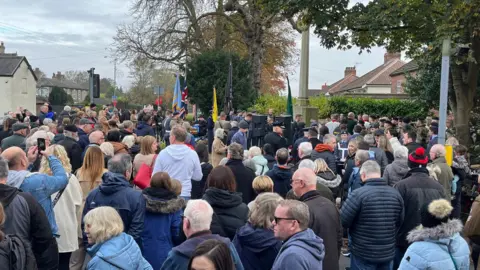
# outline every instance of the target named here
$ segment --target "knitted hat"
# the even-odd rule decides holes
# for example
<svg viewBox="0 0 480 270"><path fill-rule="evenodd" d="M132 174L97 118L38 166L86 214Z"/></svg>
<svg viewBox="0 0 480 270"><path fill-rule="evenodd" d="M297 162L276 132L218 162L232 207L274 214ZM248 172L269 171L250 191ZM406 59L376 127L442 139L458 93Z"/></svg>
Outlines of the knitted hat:
<svg viewBox="0 0 480 270"><path fill-rule="evenodd" d="M425 153L425 149L422 147L420 147L410 154L408 158L409 160L409 166L410 168L419 167L420 165L425 166L428 162L428 158Z"/></svg>
<svg viewBox="0 0 480 270"><path fill-rule="evenodd" d="M421 223L423 227L431 228L439 225L442 223L448 222L449 217L451 212L453 208L448 200L442 199L438 199L424 205L421 209Z"/></svg>
<svg viewBox="0 0 480 270"><path fill-rule="evenodd" d="M243 120L239 123L238 127L242 129L247 129L249 128L249 124L245 121Z"/></svg>

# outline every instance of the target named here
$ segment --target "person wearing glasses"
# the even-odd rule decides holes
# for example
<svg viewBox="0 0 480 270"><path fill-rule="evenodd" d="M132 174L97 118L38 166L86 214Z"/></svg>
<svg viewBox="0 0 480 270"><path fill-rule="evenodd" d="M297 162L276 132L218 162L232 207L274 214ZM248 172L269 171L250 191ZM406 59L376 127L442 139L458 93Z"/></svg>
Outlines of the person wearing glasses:
<svg viewBox="0 0 480 270"><path fill-rule="evenodd" d="M273 265L272 270L282 270L293 269L298 270L317 269L319 270L326 269L321 265L325 255L325 250L322 239L315 234L308 226L310 221L310 216L308 206L302 202L294 200L285 200L280 202L275 211L273 223L275 237L284 242L277 256Z"/></svg>

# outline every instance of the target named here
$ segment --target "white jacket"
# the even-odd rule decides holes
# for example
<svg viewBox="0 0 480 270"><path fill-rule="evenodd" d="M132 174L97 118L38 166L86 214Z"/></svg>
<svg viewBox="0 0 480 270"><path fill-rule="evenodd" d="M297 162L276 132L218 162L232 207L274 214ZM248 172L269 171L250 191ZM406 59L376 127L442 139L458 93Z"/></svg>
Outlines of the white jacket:
<svg viewBox="0 0 480 270"><path fill-rule="evenodd" d="M396 150L400 149L402 146L398 139L399 138L393 137L392 137L389 141L392 147L393 153L391 154L394 154Z"/></svg>

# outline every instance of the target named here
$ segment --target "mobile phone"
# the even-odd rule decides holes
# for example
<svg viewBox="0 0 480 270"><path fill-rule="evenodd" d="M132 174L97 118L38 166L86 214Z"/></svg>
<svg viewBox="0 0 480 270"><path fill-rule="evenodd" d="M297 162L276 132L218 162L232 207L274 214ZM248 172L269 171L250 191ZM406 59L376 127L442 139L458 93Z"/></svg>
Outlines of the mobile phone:
<svg viewBox="0 0 480 270"><path fill-rule="evenodd" d="M46 150L46 146L45 139L41 138L38 138L37 140L37 144L39 151L44 151Z"/></svg>

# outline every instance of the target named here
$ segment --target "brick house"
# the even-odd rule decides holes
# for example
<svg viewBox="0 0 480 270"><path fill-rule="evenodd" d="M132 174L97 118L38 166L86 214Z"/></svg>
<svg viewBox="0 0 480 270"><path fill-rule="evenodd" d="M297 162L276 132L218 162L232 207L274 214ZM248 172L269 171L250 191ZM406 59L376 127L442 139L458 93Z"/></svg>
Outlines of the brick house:
<svg viewBox="0 0 480 270"><path fill-rule="evenodd" d="M391 73L390 75L391 79L391 93L394 94L402 94L404 93L404 89L405 83L407 79L406 75L409 74L409 76L415 76L418 69L419 68L417 63L413 60L412 60Z"/></svg>
<svg viewBox="0 0 480 270"><path fill-rule="evenodd" d="M352 67L346 67L344 73L344 77L330 85L324 84L321 89L310 89L308 92L308 96L316 96L328 94L332 94L339 91L341 89L346 85L359 78L356 75L356 70L355 66Z"/></svg>

